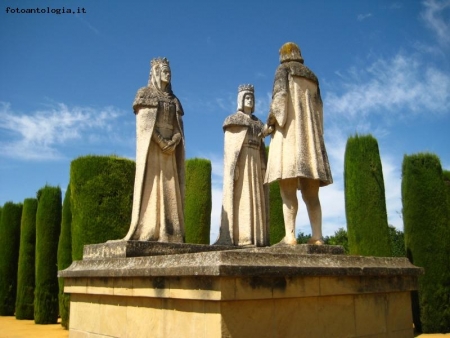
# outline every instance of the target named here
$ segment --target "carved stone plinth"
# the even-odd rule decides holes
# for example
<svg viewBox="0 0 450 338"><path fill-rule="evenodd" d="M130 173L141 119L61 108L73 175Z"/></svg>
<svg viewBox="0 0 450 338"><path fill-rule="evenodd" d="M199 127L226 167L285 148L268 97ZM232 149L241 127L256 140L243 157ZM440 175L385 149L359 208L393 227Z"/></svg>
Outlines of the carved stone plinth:
<svg viewBox="0 0 450 338"><path fill-rule="evenodd" d="M70 337L272 337L364 337L373 335L379 337L413 337L410 291L417 289L417 277L424 271L412 265L404 258L388 258L345 256L339 247L299 245L295 247L254 248L220 251L211 251L215 247L177 244L182 254L161 254L161 250L171 252L173 244L154 243L154 250L149 249L153 244L144 244L131 242L123 242L85 247L85 259L75 262L67 269L59 272L59 276L65 278L65 292L71 293ZM134 253L127 255L125 250L118 256L111 250L113 244ZM147 256L136 257L140 249Z"/></svg>

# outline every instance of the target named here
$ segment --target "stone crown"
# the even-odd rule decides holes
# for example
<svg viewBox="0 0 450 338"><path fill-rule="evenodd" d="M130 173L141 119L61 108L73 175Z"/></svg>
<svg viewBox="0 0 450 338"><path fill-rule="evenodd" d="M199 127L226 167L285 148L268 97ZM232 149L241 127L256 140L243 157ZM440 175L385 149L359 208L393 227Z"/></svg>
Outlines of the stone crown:
<svg viewBox="0 0 450 338"><path fill-rule="evenodd" d="M254 86L250 84L242 84L244 85L239 85L238 90L238 92L247 91L245 92L250 92L254 93Z"/></svg>
<svg viewBox="0 0 450 338"><path fill-rule="evenodd" d="M169 66L169 60L167 58L163 57L159 57L151 60L151 65L152 67L160 65L158 66L160 66L164 65Z"/></svg>

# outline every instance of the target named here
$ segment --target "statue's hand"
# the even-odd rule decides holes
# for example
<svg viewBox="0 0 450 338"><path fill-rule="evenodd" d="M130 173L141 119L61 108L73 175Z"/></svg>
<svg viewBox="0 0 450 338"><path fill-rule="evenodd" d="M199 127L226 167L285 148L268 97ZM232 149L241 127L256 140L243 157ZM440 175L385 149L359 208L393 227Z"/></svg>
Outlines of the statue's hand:
<svg viewBox="0 0 450 338"><path fill-rule="evenodd" d="M172 136L172 141L176 143L177 146L180 143L181 139L181 134L179 133L177 133Z"/></svg>
<svg viewBox="0 0 450 338"><path fill-rule="evenodd" d="M173 140L172 140L167 143L167 144L163 149L162 147L162 152L165 154L172 154L174 151L179 141L177 142Z"/></svg>
<svg viewBox="0 0 450 338"><path fill-rule="evenodd" d="M266 124L265 124L262 131L257 136L262 138L266 137L274 132L274 128L271 124L270 126Z"/></svg>

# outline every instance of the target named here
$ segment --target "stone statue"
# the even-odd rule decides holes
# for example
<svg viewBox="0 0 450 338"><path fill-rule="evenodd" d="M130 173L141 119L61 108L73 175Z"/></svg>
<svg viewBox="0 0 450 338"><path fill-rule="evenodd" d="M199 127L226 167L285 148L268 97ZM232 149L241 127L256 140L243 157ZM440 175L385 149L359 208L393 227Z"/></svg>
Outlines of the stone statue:
<svg viewBox="0 0 450 338"><path fill-rule="evenodd" d="M215 244L245 246L243 245L265 246L269 245L268 214L268 190L264 186L264 179L266 167L266 155L264 141L259 135L264 125L258 118L253 115L255 103L254 94L254 87L250 85L240 85L238 91L238 98L237 103L238 111L226 118L223 125L224 133L224 167L223 190L223 200L219 238Z"/></svg>
<svg viewBox="0 0 450 338"><path fill-rule="evenodd" d="M184 159L185 155L183 125L182 119L183 111L181 104L171 90L171 73L169 62L166 58L156 58L151 61L151 70L148 86L139 89L133 104L133 109L136 116L136 132L137 136L136 151L136 169L131 226L124 240L134 240L184 243L184 221L183 217L184 189Z"/></svg>
<svg viewBox="0 0 450 338"><path fill-rule="evenodd" d="M280 64L276 71L269 115L263 131L262 136L272 135L268 159L268 164L265 183L279 180L283 207L286 235L282 242L291 245L296 245L295 228L295 222L298 209L297 189L301 190L302 198L306 205L312 231L312 237L308 243L319 245L323 244L322 231L322 215L318 192L320 186L325 186L332 183L332 177L324 142L323 133L323 108L317 76L310 69L303 65L303 60L299 47L295 44L290 42L283 45L280 50Z"/></svg>

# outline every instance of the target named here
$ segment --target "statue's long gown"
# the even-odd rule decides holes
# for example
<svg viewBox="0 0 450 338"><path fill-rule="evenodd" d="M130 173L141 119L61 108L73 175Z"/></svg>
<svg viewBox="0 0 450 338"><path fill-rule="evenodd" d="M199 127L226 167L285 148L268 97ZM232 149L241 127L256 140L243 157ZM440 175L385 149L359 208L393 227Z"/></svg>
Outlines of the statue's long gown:
<svg viewBox="0 0 450 338"><path fill-rule="evenodd" d="M176 97L172 95L161 96L161 92L155 94L155 88L143 88L138 93L134 105L138 107L142 102L150 107L140 107L136 113L137 142L136 171L131 227L124 240L133 240L169 242L184 242L184 224L183 211L184 189L184 144L182 118L182 109ZM182 139L172 154L165 154L155 140L157 134L169 141L175 133L180 133Z"/></svg>
<svg viewBox="0 0 450 338"><path fill-rule="evenodd" d="M220 235L216 244L267 246L268 242L268 197L267 190L263 185L266 160L264 143L258 135L264 125L256 118L240 112L228 117L224 124L225 137L224 146L224 187Z"/></svg>

